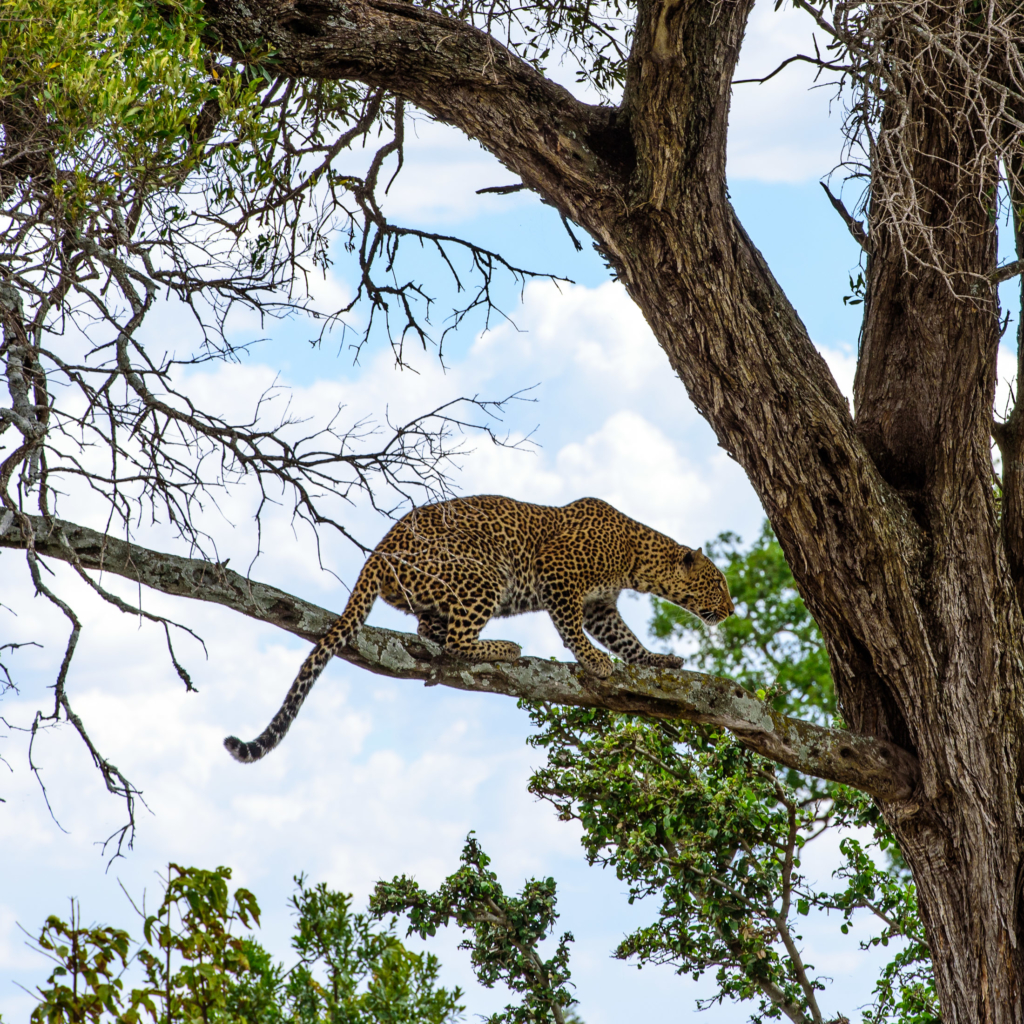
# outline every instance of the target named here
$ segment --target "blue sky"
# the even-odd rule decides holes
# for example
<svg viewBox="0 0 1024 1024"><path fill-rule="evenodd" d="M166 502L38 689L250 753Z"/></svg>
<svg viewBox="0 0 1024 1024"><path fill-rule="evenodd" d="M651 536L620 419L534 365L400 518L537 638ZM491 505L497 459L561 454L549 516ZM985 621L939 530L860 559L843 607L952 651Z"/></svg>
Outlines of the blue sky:
<svg viewBox="0 0 1024 1024"><path fill-rule="evenodd" d="M23 734L2 732L0 839L6 869L0 882L0 1013L11 1023L27 1019L32 1000L13 985L41 982L46 966L24 948L19 923L30 931L79 896L84 919L138 929L119 884L135 895L157 891L156 876L167 862L234 866L237 882L255 890L265 911L260 940L289 963L287 898L297 872L355 894L359 906L377 878L407 872L431 886L455 868L465 834L475 828L508 889L532 875L557 877L562 926L577 936L572 959L582 1018L590 1024L640 1019L689 1021L696 997L711 990L662 968L639 970L608 958L622 933L652 918L656 907L628 904L612 874L585 866L576 831L525 792L526 778L541 756L525 747L528 720L509 700L381 679L336 662L325 672L282 748L256 766L235 765L220 746L223 735L257 733L275 710L309 645L220 609L144 594L145 604L193 627L208 641L209 658L188 641L179 644L200 692L184 694L155 630L94 603L64 566L54 566L54 586L81 611L85 628L68 685L100 748L142 788L153 814L141 813L136 849L108 869L98 845L121 821L121 807L105 793L77 738L67 728L42 737L35 750L60 827L51 819L26 764ZM475 189L512 180L491 158L447 128L423 122L389 201L392 215L427 228L463 234L524 264L572 278L571 287L534 281L522 293L503 285L515 324L472 324L446 343L447 370L430 351L412 356L413 370L396 371L385 346L370 346L355 368L336 334L317 350L307 344L317 324L237 322L237 338L268 337L237 365L206 368L185 381L197 398L239 415L275 379L288 387L293 408L321 423L341 404L354 419L365 413L412 414L460 393L496 397L535 384L534 402L511 408L503 425L517 437L535 431L533 452L498 450L472 438L455 480L465 493L496 492L557 505L590 493L694 546L727 529L752 539L762 513L740 470L719 450L636 310L588 246L577 254L555 213L528 196L477 197ZM847 392L852 380L859 311L841 302L859 254L818 184L839 157L839 133L828 98L795 69L764 87L739 87L732 116L730 194L744 224L784 287ZM252 575L339 611L361 561L350 545L325 534L320 569L311 533L284 514L271 513ZM62 652L65 623L32 596L20 559L0 553L3 603L19 611L0 620L4 640L46 640L18 657L20 696L7 696L2 713L9 723L24 724L46 696ZM854 1016L871 988L873 962L831 922L809 920L804 939L818 968L836 981L823 1000L827 1013ZM756 10L744 53L746 72L763 72L809 43L803 17L764 3ZM255 550L252 491L241 488L208 513L205 525L233 566L249 565ZM507 994L476 987L455 934L438 941L446 982L467 988L468 1020L504 1005ZM546 617L537 615L491 625L486 634L519 641L531 655L566 657ZM359 504L338 511L360 536L373 543L388 524ZM155 329L187 346L189 323L180 310L168 307ZM341 261L318 287L325 304L349 294ZM806 858L807 870L827 883L835 848ZM370 621L410 629L411 620L379 606ZM642 635L648 606L624 599L624 612ZM140 540L175 550L169 532L153 527ZM66 517L88 519L94 510L85 501L64 508ZM726 1005L703 1018L734 1021L744 1009ZM136 597L123 581L105 580L112 590Z"/></svg>

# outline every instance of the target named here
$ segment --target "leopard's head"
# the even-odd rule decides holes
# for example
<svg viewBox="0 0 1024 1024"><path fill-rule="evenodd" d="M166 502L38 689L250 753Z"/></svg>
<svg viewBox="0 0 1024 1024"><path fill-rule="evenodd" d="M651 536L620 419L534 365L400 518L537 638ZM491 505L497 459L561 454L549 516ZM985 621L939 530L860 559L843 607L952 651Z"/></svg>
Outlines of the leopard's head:
<svg viewBox="0 0 1024 1024"><path fill-rule="evenodd" d="M700 548L693 550L680 546L660 587L654 588L654 592L669 601L692 612L707 624L714 625L726 618L734 612L734 606L725 577L715 564L705 556Z"/></svg>

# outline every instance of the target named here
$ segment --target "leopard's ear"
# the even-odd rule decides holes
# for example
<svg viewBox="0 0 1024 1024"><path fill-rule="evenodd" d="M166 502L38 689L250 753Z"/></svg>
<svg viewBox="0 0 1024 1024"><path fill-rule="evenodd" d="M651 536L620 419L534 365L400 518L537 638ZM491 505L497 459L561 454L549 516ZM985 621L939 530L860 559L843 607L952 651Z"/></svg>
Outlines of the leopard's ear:
<svg viewBox="0 0 1024 1024"><path fill-rule="evenodd" d="M697 558L697 556L701 554L700 548L695 551L688 548L682 556L681 561L682 565L687 568L692 568Z"/></svg>

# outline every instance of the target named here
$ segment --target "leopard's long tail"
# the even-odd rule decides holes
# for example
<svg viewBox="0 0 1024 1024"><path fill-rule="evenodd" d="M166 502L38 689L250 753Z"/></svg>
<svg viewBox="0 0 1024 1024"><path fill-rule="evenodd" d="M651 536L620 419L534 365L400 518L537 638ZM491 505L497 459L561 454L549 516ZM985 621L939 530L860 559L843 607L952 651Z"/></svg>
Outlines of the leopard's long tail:
<svg viewBox="0 0 1024 1024"><path fill-rule="evenodd" d="M380 591L381 581L378 559L371 556L364 565L344 611L317 643L302 665L279 710L265 730L254 741L244 742L233 736L224 739L224 745L236 760L247 764L260 759L277 746L287 732L312 687L332 657L351 641L365 621Z"/></svg>

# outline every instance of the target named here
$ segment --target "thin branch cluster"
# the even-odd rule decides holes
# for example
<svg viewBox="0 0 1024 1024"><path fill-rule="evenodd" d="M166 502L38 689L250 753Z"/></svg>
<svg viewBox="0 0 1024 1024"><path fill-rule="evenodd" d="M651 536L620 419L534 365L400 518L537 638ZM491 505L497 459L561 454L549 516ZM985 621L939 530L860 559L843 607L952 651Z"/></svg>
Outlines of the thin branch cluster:
<svg viewBox="0 0 1024 1024"><path fill-rule="evenodd" d="M625 82L633 35L634 3L629 0L478 0L424 0L421 6L480 28L541 71L556 63L574 68L576 81L592 88L614 103Z"/></svg>
<svg viewBox="0 0 1024 1024"><path fill-rule="evenodd" d="M966 267L957 265L957 253L966 251L955 233L997 215L1001 176L1014 203L1024 196L1021 155L1024 139L1024 9L1016 2L981 0L955 4L934 0L844 0L836 3L794 0L794 4L809 12L830 39L830 60L815 59L821 68L841 72L850 97L845 122L849 169L871 181L863 200L874 235L890 234L910 269L923 265L939 272L956 290L979 294L977 280L965 286ZM947 208L949 195L963 196L963 202L976 204L974 210ZM943 166L934 166L937 147L924 140L942 138ZM950 189L949 175L958 179Z"/></svg>
<svg viewBox="0 0 1024 1024"><path fill-rule="evenodd" d="M356 543L338 513L358 496L383 512L450 494L449 471L469 432L507 443L494 429L504 403L470 396L429 409L404 422L356 417L340 407L326 423L296 414L279 385L245 398L241 416L196 396L197 369L210 362L239 360L245 348L232 327L241 311L263 323L308 314L319 320L318 344L332 327L348 332L347 318L358 305L369 314L355 352L373 335L384 332L401 364L405 337L439 343L428 320L432 298L416 280L397 277L398 248L409 239L437 250L466 300L449 323L454 327L472 310L494 313L491 289L497 271L526 276L495 253L456 238L396 226L382 213L379 196L403 158L405 109L382 90L343 82L298 81L274 74L271 55L253 52L243 61L218 63L209 49L201 2L188 0L168 10L123 0L97 6L70 6L59 0L14 0L0 18L0 534L18 525L29 539L27 515L71 516L127 538L141 523L167 526L193 551L216 558L201 516L241 483L255 488L257 533L268 505L282 505L316 528L327 526ZM132 820L135 789L96 750L69 702L64 684L80 630L78 616L44 579L45 568L29 541L27 556L33 585L67 617L71 630L51 712L37 714L31 733L64 718L81 733L109 788L126 797ZM339 308L317 306L313 291L332 265L332 240L340 236L354 266L353 295ZM172 661L187 687L191 681L170 646L170 621L132 606L102 587L69 549L68 560L97 596L124 611L151 618L164 628Z"/></svg>

